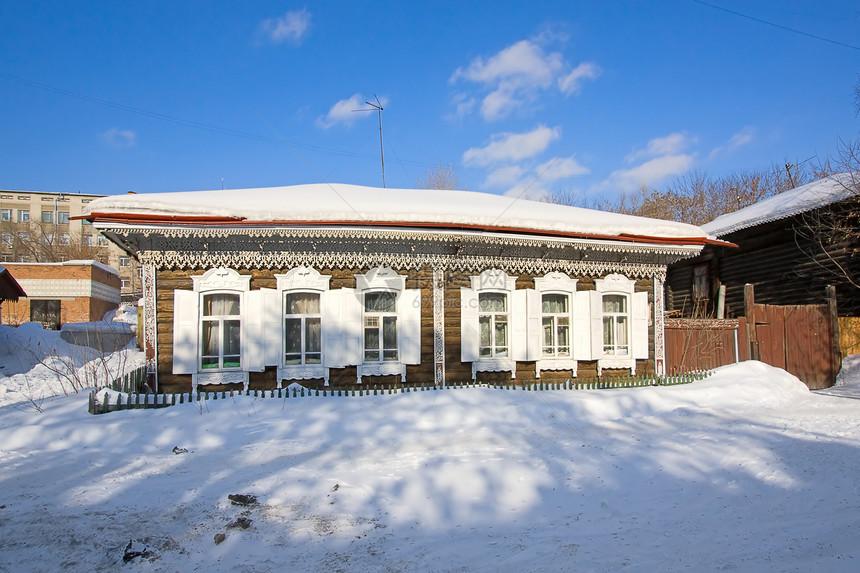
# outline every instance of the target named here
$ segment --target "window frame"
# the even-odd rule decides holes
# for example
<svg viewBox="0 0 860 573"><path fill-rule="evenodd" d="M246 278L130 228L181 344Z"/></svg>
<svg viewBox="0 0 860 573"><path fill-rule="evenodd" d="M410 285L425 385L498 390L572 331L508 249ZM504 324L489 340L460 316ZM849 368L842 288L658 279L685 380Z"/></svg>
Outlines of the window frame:
<svg viewBox="0 0 860 573"><path fill-rule="evenodd" d="M202 373L238 371L243 370L242 352L243 322L242 318L243 304L243 299L241 291L220 289L201 292L199 296L200 305L199 330L199 339L197 356L198 362L198 371ZM205 315L204 311L206 307L205 303L206 297L224 295L236 296L238 303L238 310L236 314ZM204 326L206 322L218 324L218 364L214 369L203 366L204 359L216 356L212 354L204 355ZM238 354L225 354L225 322L238 322L238 334L237 347ZM224 366L225 356L238 356L237 364L233 366Z"/></svg>
<svg viewBox="0 0 860 573"><path fill-rule="evenodd" d="M511 311L510 292L492 289L486 289L478 292L478 331L479 337L478 356L482 359L507 358L511 356ZM481 310L481 298L486 295L502 295L504 304L504 309L500 311L496 310ZM504 317L504 344L497 344L498 317ZM488 329L487 333L490 343L489 345L483 344L483 327L484 321L481 319L487 319ZM500 353L499 349L504 349L504 353ZM486 348L490 353L483 353Z"/></svg>
<svg viewBox="0 0 860 573"><path fill-rule="evenodd" d="M573 349L572 336L573 327L572 320L572 293L566 292L540 291L541 313L541 358L545 360L558 359L568 359L573 357L572 350ZM559 296L564 297L567 309L561 312L547 312L543 307L544 297L548 296ZM564 354L559 350L560 346L559 341L559 329L563 327L559 323L562 319L566 319L567 323L564 327L567 331L566 338L567 342L566 346L567 350ZM545 321L549 318L552 322L552 342L548 347L545 337L546 330ZM547 353L546 348L551 348L551 352Z"/></svg>
<svg viewBox="0 0 860 573"><path fill-rule="evenodd" d="M316 366L322 364L322 299L320 291L294 289L282 291L284 315L284 335L283 366ZM316 297L317 303L317 312L289 313L289 297L294 295L312 295ZM289 362L290 353L287 347L289 330L287 322L292 320L299 320L299 362ZM318 340L318 350L312 352L308 350L308 320L317 320L319 325ZM317 360L313 362L308 361L308 354L318 354Z"/></svg>
<svg viewBox="0 0 860 573"><path fill-rule="evenodd" d="M266 321L264 325L266 343L273 346L277 343L277 355L267 357L267 364L277 365L277 382L279 389L283 381L298 380L323 379L325 387L329 385L330 368L326 364L329 352L327 341L331 307L330 292L331 276L322 274L312 268L301 266L290 269L286 274L274 274L277 286L275 294L278 298L278 303L270 305L278 310L278 323ZM320 364L307 363L304 359L304 340L303 343L303 364L286 364L286 343L287 296L294 293L311 293L319 295L320 340Z"/></svg>
<svg viewBox="0 0 860 573"><path fill-rule="evenodd" d="M398 328L397 302L399 291L390 289L370 289L361 291L362 317L362 362L366 364L399 363L400 359ZM368 295L391 294L391 310L368 310ZM375 331L377 344L375 348L368 348L368 329ZM391 338L386 336L385 330L386 322L390 323L391 318L394 322L393 347ZM368 354L376 352L376 359L368 358ZM372 326L368 324L368 320L375 320L377 324Z"/></svg>
<svg viewBox="0 0 860 573"><path fill-rule="evenodd" d="M648 359L651 340L649 331L650 305L647 291L636 291L636 280L617 274L610 274L601 279L594 279L595 289L591 296L591 317L592 357L597 360L598 374L601 375L603 369L612 368L629 369L631 375L635 375L636 361ZM627 307L626 311L627 321L626 329L628 354L614 354L605 351L604 342L604 306L604 296L619 295L625 297ZM621 316L621 313L607 313L611 316ZM613 324L617 324L617 320L613 320Z"/></svg>
<svg viewBox="0 0 860 573"><path fill-rule="evenodd" d="M18 209L17 216L17 223L30 223L30 209Z"/></svg>
<svg viewBox="0 0 860 573"><path fill-rule="evenodd" d="M603 327L602 346L602 356L611 357L627 357L632 355L632 321L631 312L632 308L631 299L627 293L617 292L606 292L601 294L601 315ZM606 302L608 297L614 297L623 302L623 311L606 311ZM618 328L620 319L624 319L624 335L626 344L619 343L618 335L621 330ZM610 341L607 345L607 331L606 326L608 317L612 323L612 327L610 331ZM626 349L622 353L618 350L622 348Z"/></svg>
<svg viewBox="0 0 860 573"><path fill-rule="evenodd" d="M2 208L4 209L0 209L0 221L7 221L11 222L12 220L12 215L13 209L9 208Z"/></svg>

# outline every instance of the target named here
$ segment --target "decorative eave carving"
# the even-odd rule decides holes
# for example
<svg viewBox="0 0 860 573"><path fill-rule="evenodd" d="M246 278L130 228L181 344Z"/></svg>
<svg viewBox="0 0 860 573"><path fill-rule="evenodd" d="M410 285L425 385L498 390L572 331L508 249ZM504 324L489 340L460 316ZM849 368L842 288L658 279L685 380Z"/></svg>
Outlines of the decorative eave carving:
<svg viewBox="0 0 860 573"><path fill-rule="evenodd" d="M215 267L271 269L287 269L299 266L314 268L363 268L386 267L399 271L425 267L474 273L492 267L518 274L543 274L554 271L581 276L602 276L612 272L640 278L664 277L666 264L698 253L699 247L543 237L532 237L386 229L339 229L250 228L240 230L228 228L143 228L118 226L104 231L137 246L140 260L150 263L161 269L207 269Z"/></svg>

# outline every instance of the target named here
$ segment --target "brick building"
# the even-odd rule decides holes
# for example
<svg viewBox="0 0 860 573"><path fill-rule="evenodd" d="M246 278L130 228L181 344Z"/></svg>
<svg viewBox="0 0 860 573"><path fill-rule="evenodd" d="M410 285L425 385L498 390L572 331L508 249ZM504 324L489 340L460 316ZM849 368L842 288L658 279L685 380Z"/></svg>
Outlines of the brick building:
<svg viewBox="0 0 860 573"><path fill-rule="evenodd" d="M121 280L116 270L96 261L67 261L59 263L4 263L27 294L26 298L8 302L3 307L2 324L16 325L25 322L41 322L45 328L58 329L63 323L99 321L109 311L117 308L121 300L120 292Z"/></svg>

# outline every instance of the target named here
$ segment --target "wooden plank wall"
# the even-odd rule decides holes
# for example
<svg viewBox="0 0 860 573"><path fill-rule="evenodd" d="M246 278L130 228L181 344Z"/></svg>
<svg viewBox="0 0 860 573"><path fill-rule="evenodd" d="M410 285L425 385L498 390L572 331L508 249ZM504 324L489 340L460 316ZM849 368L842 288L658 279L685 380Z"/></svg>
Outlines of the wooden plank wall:
<svg viewBox="0 0 860 573"><path fill-rule="evenodd" d="M160 270L157 274L157 335L159 391L164 392L188 392L191 386L191 376L172 374L173 310L173 289L193 290L191 275L203 275L204 270ZM474 272L460 271L447 271L445 275L444 302L446 382L471 382L471 364L460 362L460 287L469 287ZM425 267L419 270L399 271L406 276L406 289L421 289L421 365L407 365L407 385L430 385L434 383L433 312L432 269ZM536 382L535 362L521 362L517 364L516 377L513 381L508 372L478 372L477 380L482 383L524 384ZM321 273L333 276L329 288L355 288L354 275L366 273L369 269L318 269ZM250 289L276 288L275 273L287 272L282 270L237 269L240 274L251 275ZM355 367L332 369L330 376L330 386L338 388L357 388ZM254 389L268 389L276 387L276 369L270 366L264 373L250 373L249 388ZM649 325L649 360L637 362L637 374L654 374L653 346L654 324ZM362 388L400 384L400 376L363 377ZM578 377L589 378L597 376L596 361L579 361ZM540 380L547 382L561 382L570 378L570 371L543 371ZM649 302L653 305L653 282L649 279L643 279L636 282L636 292L649 292ZM517 276L516 289L534 288L534 275ZM577 290L594 290L593 278L580 278ZM304 386L323 388L323 380L302 381ZM604 376L626 376L629 372L604 370ZM229 389L209 385L206 389L214 391Z"/></svg>

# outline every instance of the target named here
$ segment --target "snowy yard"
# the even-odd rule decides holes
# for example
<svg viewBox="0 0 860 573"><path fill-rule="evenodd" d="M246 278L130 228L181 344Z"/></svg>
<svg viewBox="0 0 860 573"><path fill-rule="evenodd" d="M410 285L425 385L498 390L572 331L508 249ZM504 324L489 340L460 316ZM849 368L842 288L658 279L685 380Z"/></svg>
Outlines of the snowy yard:
<svg viewBox="0 0 860 573"><path fill-rule="evenodd" d="M860 399L813 394L792 376L757 362L722 368L710 379L685 386L615 390L525 392L477 388L356 397L265 398L235 397L154 410L88 415L86 393L45 399L42 414L21 401L0 405L0 570L7 571L516 571L718 570L755 571L856 571L860 566ZM230 494L256 495L257 505L232 505ZM131 551L145 553L123 564L123 554L132 539ZM860 381L848 377L848 391Z"/></svg>

